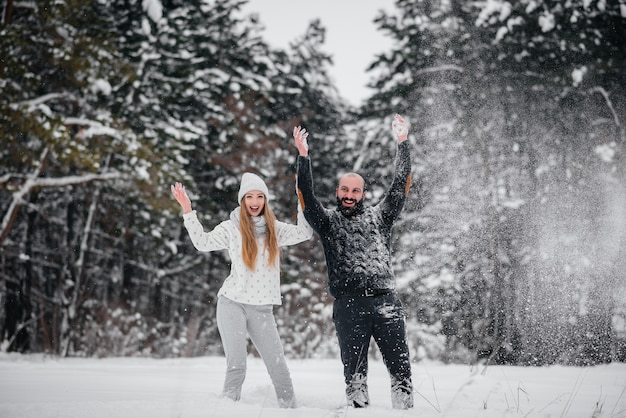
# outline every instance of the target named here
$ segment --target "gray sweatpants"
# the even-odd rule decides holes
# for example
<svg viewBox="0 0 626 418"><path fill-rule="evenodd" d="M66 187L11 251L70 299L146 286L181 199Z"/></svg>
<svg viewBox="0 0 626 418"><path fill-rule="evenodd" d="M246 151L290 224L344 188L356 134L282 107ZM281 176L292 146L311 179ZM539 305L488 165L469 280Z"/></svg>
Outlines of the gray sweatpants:
<svg viewBox="0 0 626 418"><path fill-rule="evenodd" d="M279 406L285 408L294 408L296 404L292 382L280 340L273 312L273 305L251 305L236 302L220 295L217 304L217 323L227 362L227 367L223 391L223 395L234 400L240 400L242 386L245 378L247 363L247 339L248 335L262 358L274 386Z"/></svg>

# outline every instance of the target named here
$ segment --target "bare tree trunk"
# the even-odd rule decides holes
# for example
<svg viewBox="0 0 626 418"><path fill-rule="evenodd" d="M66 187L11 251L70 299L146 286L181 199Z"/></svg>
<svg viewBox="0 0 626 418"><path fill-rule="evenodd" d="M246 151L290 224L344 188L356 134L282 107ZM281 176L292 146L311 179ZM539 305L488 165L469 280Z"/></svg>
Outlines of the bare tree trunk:
<svg viewBox="0 0 626 418"><path fill-rule="evenodd" d="M11 24L14 7L14 1L12 0L6 0L6 1L2 17L4 26L7 26ZM1 60L0 61L0 76L2 76L4 67Z"/></svg>
<svg viewBox="0 0 626 418"><path fill-rule="evenodd" d="M31 190L35 181L40 175L44 167L45 160L49 151L49 147L46 147L39 158L39 164L27 178L27 179L17 192L13 193L13 199L7 210L0 226L0 248L11 229L13 222L14 222L20 207L23 202L25 197Z"/></svg>
<svg viewBox="0 0 626 418"><path fill-rule="evenodd" d="M62 340L62 356L67 357L74 337L74 328L77 312L80 307L80 296L82 289L82 283L85 265L89 247L90 236L98 206L101 190L101 186L96 186L91 202L83 230L78 258L75 264L74 276L75 280L72 296L66 307L62 324L63 329L61 330ZM107 168L109 163L110 157L106 160L105 168Z"/></svg>

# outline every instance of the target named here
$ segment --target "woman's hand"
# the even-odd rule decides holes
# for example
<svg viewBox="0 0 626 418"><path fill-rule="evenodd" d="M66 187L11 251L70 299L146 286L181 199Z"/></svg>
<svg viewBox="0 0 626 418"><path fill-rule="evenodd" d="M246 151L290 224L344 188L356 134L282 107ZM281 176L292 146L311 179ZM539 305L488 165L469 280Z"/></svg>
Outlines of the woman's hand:
<svg viewBox="0 0 626 418"><path fill-rule="evenodd" d="M295 144L299 152L299 155L304 157L308 156L308 145L307 141L308 133L307 131L299 126L293 128L293 135L295 142Z"/></svg>
<svg viewBox="0 0 626 418"><path fill-rule="evenodd" d="M185 190L185 187L180 183L176 182L175 185L171 186L171 190L172 194L181 206L184 214L186 214L192 211L191 202Z"/></svg>

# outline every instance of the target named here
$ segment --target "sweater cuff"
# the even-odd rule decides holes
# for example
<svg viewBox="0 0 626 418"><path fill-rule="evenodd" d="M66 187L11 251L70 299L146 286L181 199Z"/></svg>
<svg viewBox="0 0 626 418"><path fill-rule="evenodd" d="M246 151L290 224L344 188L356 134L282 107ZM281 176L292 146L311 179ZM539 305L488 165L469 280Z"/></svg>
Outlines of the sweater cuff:
<svg viewBox="0 0 626 418"><path fill-rule="evenodd" d="M195 217L197 218L196 210L192 210L192 211L182 215L184 221L185 220L189 220L194 218Z"/></svg>

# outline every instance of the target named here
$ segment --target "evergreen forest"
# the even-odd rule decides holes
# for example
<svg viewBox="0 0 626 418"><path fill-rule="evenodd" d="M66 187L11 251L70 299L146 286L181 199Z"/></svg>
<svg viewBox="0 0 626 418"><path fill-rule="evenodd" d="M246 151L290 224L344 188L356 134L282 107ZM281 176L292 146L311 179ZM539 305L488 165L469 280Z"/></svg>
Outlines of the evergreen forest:
<svg viewBox="0 0 626 418"><path fill-rule="evenodd" d="M240 13L244 0L2 0L0 13L0 351L89 357L144 356L163 358L222 354L215 316L217 292L230 270L226 252L201 253L193 249L169 186L183 182L207 231L226 219L234 208L241 174L249 170L264 177L272 194L271 207L279 220L296 223L294 125L308 129L316 193L327 207L335 206L335 189L339 174L355 170L366 178L368 203L376 205L392 181L396 146L390 129L395 112L409 118L413 184L392 239L396 286L406 309L409 344L414 360L525 365L589 365L626 360L626 0L396 0L393 10L381 11L372 23L394 43L391 49L374 57L370 65L372 95L356 108L341 97L329 73L334 58L324 52L325 22L311 19L286 50L268 45L258 16ZM282 304L274 309L286 353L289 358L338 357L322 247L316 236L311 241L282 249Z"/></svg>

